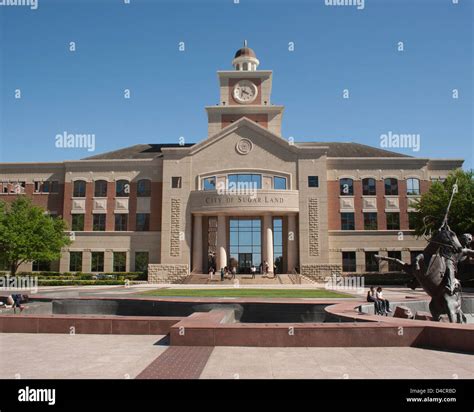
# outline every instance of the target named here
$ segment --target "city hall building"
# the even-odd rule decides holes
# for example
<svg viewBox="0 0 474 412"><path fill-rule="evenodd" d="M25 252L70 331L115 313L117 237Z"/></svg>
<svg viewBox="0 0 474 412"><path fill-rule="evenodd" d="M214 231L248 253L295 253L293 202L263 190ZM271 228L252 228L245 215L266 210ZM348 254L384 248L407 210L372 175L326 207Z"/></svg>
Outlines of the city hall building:
<svg viewBox="0 0 474 412"><path fill-rule="evenodd" d="M232 62L233 70L217 72L219 84L219 104L206 107L208 122L208 136L196 144L140 144L80 160L49 163L4 163L0 165L1 189L0 199L10 201L20 195L32 197L34 203L63 218L70 227L73 243L65 249L59 262L35 262L24 265L19 270L48 270L93 272L140 271L148 268L149 282L179 282L191 273L206 273L210 267L236 266L238 273L246 273L252 265L268 262L270 272L285 273L299 272L314 279L323 278L334 272L359 273L391 270L384 262L379 269L374 257L376 253L408 260L411 254L423 249L425 242L415 238L410 225L413 202L428 189L431 181L445 178L450 171L462 166L463 160L417 158L356 143L294 142L280 135L284 107L271 101L273 74L270 70L258 70L259 62L253 50L245 46L237 51Z"/></svg>

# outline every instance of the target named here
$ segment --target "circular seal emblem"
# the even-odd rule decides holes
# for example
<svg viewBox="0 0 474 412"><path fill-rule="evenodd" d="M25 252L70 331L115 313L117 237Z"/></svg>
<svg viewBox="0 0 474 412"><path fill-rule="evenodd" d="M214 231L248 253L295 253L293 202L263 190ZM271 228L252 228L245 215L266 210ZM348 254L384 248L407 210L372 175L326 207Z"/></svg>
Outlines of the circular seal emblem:
<svg viewBox="0 0 474 412"><path fill-rule="evenodd" d="M249 153L252 150L253 146L252 142L250 140L243 138L245 139L242 139L237 143L236 148L237 152L243 155L245 155Z"/></svg>

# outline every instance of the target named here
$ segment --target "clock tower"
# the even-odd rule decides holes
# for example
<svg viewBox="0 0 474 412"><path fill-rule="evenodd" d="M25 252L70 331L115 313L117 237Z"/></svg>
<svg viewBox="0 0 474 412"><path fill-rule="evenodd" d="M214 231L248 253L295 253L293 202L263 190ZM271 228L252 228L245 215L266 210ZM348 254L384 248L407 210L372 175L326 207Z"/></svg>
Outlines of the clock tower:
<svg viewBox="0 0 474 412"><path fill-rule="evenodd" d="M257 70L260 63L253 49L248 47L245 40L244 46L237 51L232 62L234 70L217 72L219 81L220 93L220 102L215 106L206 107L208 118L208 133L209 137L243 117L255 122L275 134L281 137L281 122L284 106L271 105L272 71L266 70Z"/></svg>

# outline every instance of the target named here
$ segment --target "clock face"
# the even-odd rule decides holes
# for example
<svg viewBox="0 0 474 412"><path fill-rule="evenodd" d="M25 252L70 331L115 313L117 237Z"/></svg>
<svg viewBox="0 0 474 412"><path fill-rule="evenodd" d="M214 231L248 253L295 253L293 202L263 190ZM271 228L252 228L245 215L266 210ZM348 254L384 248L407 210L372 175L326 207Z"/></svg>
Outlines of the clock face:
<svg viewBox="0 0 474 412"><path fill-rule="evenodd" d="M248 80L240 80L235 86L233 92L233 96L235 100L241 103L249 103L254 101L257 96L258 90L255 84Z"/></svg>

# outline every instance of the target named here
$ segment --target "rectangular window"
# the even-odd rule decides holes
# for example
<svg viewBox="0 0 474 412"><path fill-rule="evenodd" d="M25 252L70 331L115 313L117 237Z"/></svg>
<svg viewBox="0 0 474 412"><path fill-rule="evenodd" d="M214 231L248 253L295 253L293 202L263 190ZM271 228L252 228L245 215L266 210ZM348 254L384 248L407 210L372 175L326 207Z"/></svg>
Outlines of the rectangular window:
<svg viewBox="0 0 474 412"><path fill-rule="evenodd" d="M104 180L99 180L94 182L94 197L107 197L107 192L108 182Z"/></svg>
<svg viewBox="0 0 474 412"><path fill-rule="evenodd" d="M379 252L365 252L365 268L366 272L378 272L379 270L379 265L375 257L375 256Z"/></svg>
<svg viewBox="0 0 474 412"><path fill-rule="evenodd" d="M273 218L273 248L274 266L278 274L283 273L283 245L284 247L283 240L283 218Z"/></svg>
<svg viewBox="0 0 474 412"><path fill-rule="evenodd" d="M355 230L355 222L354 213L352 212L344 212L346 213L341 213L341 229L344 230Z"/></svg>
<svg viewBox="0 0 474 412"><path fill-rule="evenodd" d="M69 271L72 272L81 272L82 270L82 252L70 252L70 258Z"/></svg>
<svg viewBox="0 0 474 412"><path fill-rule="evenodd" d="M228 174L228 190L243 190L262 189L262 178L260 174Z"/></svg>
<svg viewBox="0 0 474 412"><path fill-rule="evenodd" d="M51 271L51 262L49 261L33 261L32 264L32 270L35 271L42 271L46 272Z"/></svg>
<svg viewBox="0 0 474 412"><path fill-rule="evenodd" d="M408 218L409 228L410 230L414 230L416 227L416 222L417 212L408 212Z"/></svg>
<svg viewBox="0 0 474 412"><path fill-rule="evenodd" d="M308 176L308 187L319 187L319 177L317 176Z"/></svg>
<svg viewBox="0 0 474 412"><path fill-rule="evenodd" d="M93 231L105 231L106 227L106 214L93 214Z"/></svg>
<svg viewBox="0 0 474 412"><path fill-rule="evenodd" d="M287 189L286 178L282 177L275 176L273 180L274 180L274 189L277 190L285 190Z"/></svg>
<svg viewBox="0 0 474 412"><path fill-rule="evenodd" d="M366 178L362 180L363 190L363 195L366 196L375 196L376 194L376 180L373 178Z"/></svg>
<svg viewBox="0 0 474 412"><path fill-rule="evenodd" d="M104 270L104 252L92 252L91 255L91 271L94 272L103 272Z"/></svg>
<svg viewBox="0 0 474 412"><path fill-rule="evenodd" d="M210 177L203 179L203 190L216 190L216 178L214 177Z"/></svg>
<svg viewBox="0 0 474 412"><path fill-rule="evenodd" d="M411 250L413 251L410 251L410 263L412 264L414 263L416 258L419 254L423 252L422 250L415 251Z"/></svg>
<svg viewBox="0 0 474 412"><path fill-rule="evenodd" d="M390 272L394 272L401 271L400 266L393 262L388 261L388 269ZM388 253L388 257L397 259L401 260L401 251L389 251Z"/></svg>
<svg viewBox="0 0 474 412"><path fill-rule="evenodd" d="M180 189L182 186L182 178L180 177L172 177L171 180L171 187L173 188Z"/></svg>
<svg viewBox="0 0 474 412"><path fill-rule="evenodd" d="M136 231L149 231L149 226L150 214L146 213L138 213L136 216Z"/></svg>
<svg viewBox="0 0 474 412"><path fill-rule="evenodd" d="M386 213L387 230L399 230L400 228L400 214L391 212L392 213Z"/></svg>
<svg viewBox="0 0 474 412"><path fill-rule="evenodd" d="M126 252L113 252L113 271L116 272L125 272L126 270Z"/></svg>
<svg viewBox="0 0 474 412"><path fill-rule="evenodd" d="M72 217L72 221L71 230L74 231L83 231L84 229L84 214L73 214Z"/></svg>
<svg viewBox="0 0 474 412"><path fill-rule="evenodd" d="M115 231L127 231L128 214L116 214L115 217Z"/></svg>
<svg viewBox="0 0 474 412"><path fill-rule="evenodd" d="M138 272L146 272L148 267L149 259L149 252L145 251L141 251L139 252L135 252L135 271Z"/></svg>
<svg viewBox="0 0 474 412"><path fill-rule="evenodd" d="M377 220L377 213L375 212L368 212L363 214L364 216L364 230L376 230L378 229Z"/></svg>
<svg viewBox="0 0 474 412"><path fill-rule="evenodd" d="M356 270L356 252L342 252L342 260L343 272L355 272Z"/></svg>
<svg viewBox="0 0 474 412"><path fill-rule="evenodd" d="M410 178L406 180L407 190L407 195L420 195L420 183L419 179L414 178Z"/></svg>

